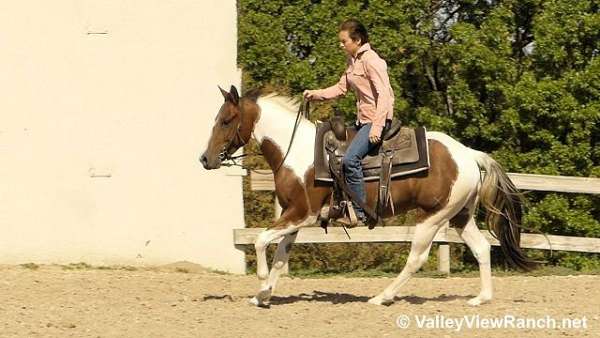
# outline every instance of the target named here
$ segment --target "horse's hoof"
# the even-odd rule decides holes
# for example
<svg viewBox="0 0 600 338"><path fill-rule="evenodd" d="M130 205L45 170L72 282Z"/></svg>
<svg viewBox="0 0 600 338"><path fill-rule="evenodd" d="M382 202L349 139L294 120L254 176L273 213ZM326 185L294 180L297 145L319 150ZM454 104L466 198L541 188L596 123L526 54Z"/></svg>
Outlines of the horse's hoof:
<svg viewBox="0 0 600 338"><path fill-rule="evenodd" d="M260 302L259 301L256 297L252 297L249 301L249 303L255 306L259 306Z"/></svg>
<svg viewBox="0 0 600 338"><path fill-rule="evenodd" d="M264 308L270 308L270 304L267 302L261 301L256 297L254 297L249 300L249 302L250 304L257 307Z"/></svg>
<svg viewBox="0 0 600 338"><path fill-rule="evenodd" d="M491 297L483 296L479 295L479 296L473 298L468 301L468 305L473 306L479 306L479 305L487 303L491 301Z"/></svg>
<svg viewBox="0 0 600 338"><path fill-rule="evenodd" d="M272 289L270 286L268 289L264 290L260 290L257 295L250 299L250 303L258 307L269 307L270 305L268 302L271 296L271 293Z"/></svg>
<svg viewBox="0 0 600 338"><path fill-rule="evenodd" d="M264 290L260 290L256 296L257 299L262 303L269 300L271 296L272 290L272 289L270 286L269 288Z"/></svg>
<svg viewBox="0 0 600 338"><path fill-rule="evenodd" d="M369 299L368 303L376 305L380 305L389 306L389 305L393 304L393 300L385 299L380 295L377 296L370 299Z"/></svg>

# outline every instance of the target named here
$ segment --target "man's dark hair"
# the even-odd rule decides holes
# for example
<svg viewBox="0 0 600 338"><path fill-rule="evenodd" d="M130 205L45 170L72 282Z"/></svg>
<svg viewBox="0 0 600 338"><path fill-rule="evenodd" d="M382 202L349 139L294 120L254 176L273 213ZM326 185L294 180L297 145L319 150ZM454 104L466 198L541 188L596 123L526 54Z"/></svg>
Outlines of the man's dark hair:
<svg viewBox="0 0 600 338"><path fill-rule="evenodd" d="M367 31L365 27L362 23L355 19L349 19L345 21L340 25L340 31L347 31L351 39L354 41L360 40L362 44L368 43L368 35Z"/></svg>

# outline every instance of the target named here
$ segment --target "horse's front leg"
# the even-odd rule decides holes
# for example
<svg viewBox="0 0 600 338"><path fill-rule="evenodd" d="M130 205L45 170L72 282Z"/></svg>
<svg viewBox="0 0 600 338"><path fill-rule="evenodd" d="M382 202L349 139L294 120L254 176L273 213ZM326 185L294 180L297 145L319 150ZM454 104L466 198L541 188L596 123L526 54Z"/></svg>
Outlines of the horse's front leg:
<svg viewBox="0 0 600 338"><path fill-rule="evenodd" d="M269 275L267 287L273 293L275 289L276 284L285 266L288 262L290 255L292 245L295 241L298 233L297 231L290 234L285 235L284 237L278 244Z"/></svg>
<svg viewBox="0 0 600 338"><path fill-rule="evenodd" d="M261 284L260 289L256 296L251 299L251 303L258 306L262 306L266 304L270 298L283 268L288 261L291 249L291 245L295 240L299 229L308 224L313 224L317 218L310 215L307 219L298 224L290 225L283 229L275 230L266 230L259 235L255 243L257 262L257 274ZM266 249L271 242L275 241L282 237L284 237L279 244L273 262L272 270L269 272L266 255Z"/></svg>
<svg viewBox="0 0 600 338"><path fill-rule="evenodd" d="M267 281L269 273L269 269L267 263L266 250L270 242L278 238L278 230L265 230L259 234L254 244L256 253L257 275L258 278L261 283L261 290L268 288Z"/></svg>

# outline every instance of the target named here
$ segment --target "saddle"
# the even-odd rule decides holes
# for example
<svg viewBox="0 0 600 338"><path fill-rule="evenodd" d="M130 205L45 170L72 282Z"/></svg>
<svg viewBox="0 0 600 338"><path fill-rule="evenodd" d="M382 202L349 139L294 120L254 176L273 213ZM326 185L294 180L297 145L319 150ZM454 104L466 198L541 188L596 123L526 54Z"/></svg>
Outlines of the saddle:
<svg viewBox="0 0 600 338"><path fill-rule="evenodd" d="M390 193L389 188L391 179L429 170L428 143L426 137L426 131L424 127L413 128L401 127L401 122L397 121L384 129L381 143L373 149L369 153L362 161L364 180L368 182L379 180L378 199L376 212L364 207L365 211L377 224L382 217L384 209L390 204ZM342 161L347 149L356 133L355 126L347 127L343 121L343 117L335 116L328 121L317 124L314 165L316 181L322 184L333 185L334 191L330 205L330 210L335 209L334 213L329 212L328 221L342 215L346 211L352 220L352 194L345 185ZM373 228L375 224L369 224L369 228ZM322 227L326 220L322 219Z"/></svg>

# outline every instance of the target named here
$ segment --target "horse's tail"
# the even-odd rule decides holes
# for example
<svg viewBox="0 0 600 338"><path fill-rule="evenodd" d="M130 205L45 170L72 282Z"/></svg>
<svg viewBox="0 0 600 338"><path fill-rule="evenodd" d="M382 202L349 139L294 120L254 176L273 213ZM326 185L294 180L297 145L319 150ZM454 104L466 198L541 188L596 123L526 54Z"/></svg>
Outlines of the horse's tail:
<svg viewBox="0 0 600 338"><path fill-rule="evenodd" d="M520 234L521 226L523 197L500 165L486 153L474 151L475 159L480 168L486 171L479 193L481 202L486 210L486 216L485 220L489 231L495 238L499 240L503 253L508 262L512 265L527 271L531 270L536 267L539 262L533 260L527 257L520 247Z"/></svg>

